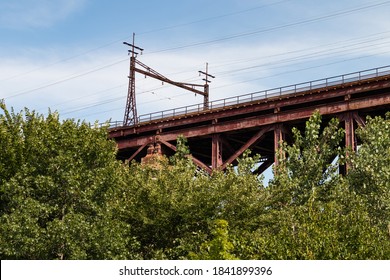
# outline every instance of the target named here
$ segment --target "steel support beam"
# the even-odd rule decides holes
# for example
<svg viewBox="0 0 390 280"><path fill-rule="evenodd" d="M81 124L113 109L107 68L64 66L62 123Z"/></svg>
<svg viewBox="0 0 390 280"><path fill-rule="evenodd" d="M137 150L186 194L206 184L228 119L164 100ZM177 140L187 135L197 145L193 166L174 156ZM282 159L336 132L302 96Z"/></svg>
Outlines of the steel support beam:
<svg viewBox="0 0 390 280"><path fill-rule="evenodd" d="M138 148L136 152L134 153L133 154L128 160L130 163L145 147L149 144L151 143L145 142L145 144L144 144Z"/></svg>
<svg viewBox="0 0 390 280"><path fill-rule="evenodd" d="M346 102L341 101L339 102L313 107L306 107L301 109L283 112L283 111L273 114L244 118L226 122L221 122L214 124L204 125L197 127L192 127L184 129L180 129L172 132L162 132L159 137L166 141L173 141L180 134L187 138L200 137L215 134L251 128L264 126L277 123L300 120L309 118L316 109L323 115L335 115L353 110L356 110L386 105L390 105L390 95L383 95L381 96L368 97ZM123 140L119 139L117 140L118 148L123 149L129 147L137 147L144 144L146 141L150 141L151 136L144 136L138 137L136 136L133 138Z"/></svg>
<svg viewBox="0 0 390 280"><path fill-rule="evenodd" d="M282 142L284 139L283 125L281 124L276 124L274 128L274 161L275 165L278 165L279 163L279 158L283 156L281 153L283 152L280 150Z"/></svg>
<svg viewBox="0 0 390 280"><path fill-rule="evenodd" d="M270 131L270 127L268 126L261 129L253 136L240 148L233 154L229 157L229 159L224 162L221 168L222 170L226 169L226 167L239 157L244 151L248 149L262 138L266 132Z"/></svg>
<svg viewBox="0 0 390 280"><path fill-rule="evenodd" d="M358 112L353 112L353 117L357 124L361 127L365 127L366 124L364 120L361 116L359 116Z"/></svg>
<svg viewBox="0 0 390 280"><path fill-rule="evenodd" d="M355 134L354 123L354 119L352 115L352 113L348 112L350 113L346 113L346 119L344 120L345 126L345 141L346 147L354 151L356 150Z"/></svg>
<svg viewBox="0 0 390 280"><path fill-rule="evenodd" d="M212 146L211 163L212 169L217 169L223 164L222 153L222 143L220 134L213 134L212 137Z"/></svg>
<svg viewBox="0 0 390 280"><path fill-rule="evenodd" d="M350 149L353 151L357 150L356 149L355 138L354 124L354 120L351 113L350 112L345 115L347 115L345 121L344 120L345 126L345 143L347 150L347 157L348 155L348 149ZM345 173L348 173L349 169L350 171L350 166L347 162L345 165Z"/></svg>
<svg viewBox="0 0 390 280"><path fill-rule="evenodd" d="M345 86L341 86L336 89L318 90L318 92L303 93L296 96L289 96L271 99L258 100L250 104L241 105L236 105L231 107L221 108L216 108L211 111L201 111L196 113L179 116L163 120L154 120L146 124L130 127L122 127L110 129L110 136L115 138L158 129L170 128L174 126L192 125L198 122L203 122L223 118L237 116L250 113L261 112L278 108L283 112L286 106L300 106L304 108L310 107L309 102L315 102L320 106L330 104L327 100L347 95L352 97L343 103L351 103L352 107L349 109L354 110L358 109L354 103L359 102L361 98L354 99L355 94L367 93L365 98L369 103L371 97L370 92L375 91L385 90L390 88L390 82L387 78L381 81L371 81L367 83ZM389 104L387 100L380 104ZM388 95L388 92L383 94Z"/></svg>
<svg viewBox="0 0 390 280"><path fill-rule="evenodd" d="M271 157L269 158L260 165L257 169L257 170L254 171L254 174L261 174L267 169L274 163L274 159Z"/></svg>
<svg viewBox="0 0 390 280"><path fill-rule="evenodd" d="M365 121L359 116L358 112L354 111L352 112L348 112L343 114L339 117L340 121L344 122L345 134L345 146L347 149L347 157L350 150L351 151L356 151L357 149L357 143L355 133L356 128L355 123L355 122L361 127L365 126ZM340 167L340 172L343 174L349 173L348 172L351 167L347 162L345 165Z"/></svg>
<svg viewBox="0 0 390 280"><path fill-rule="evenodd" d="M204 170L210 174L212 173L212 169L208 166L198 159L191 155L189 156L191 159L195 164L196 165ZM156 140L176 152L177 151L176 146L164 140L160 139Z"/></svg>

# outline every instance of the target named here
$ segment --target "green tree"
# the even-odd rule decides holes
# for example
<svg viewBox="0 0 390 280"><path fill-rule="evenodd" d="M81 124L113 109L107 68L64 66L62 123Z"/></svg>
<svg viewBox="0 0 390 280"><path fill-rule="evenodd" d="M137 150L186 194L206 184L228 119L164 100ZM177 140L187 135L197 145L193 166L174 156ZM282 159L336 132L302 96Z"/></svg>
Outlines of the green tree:
<svg viewBox="0 0 390 280"><path fill-rule="evenodd" d="M390 254L389 250L390 244L390 148L390 112L388 112L384 118L380 117L372 118L368 116L366 126L358 129L357 134L361 141L361 144L356 153L352 153L348 159L351 169L347 177L351 189L360 199L362 204L367 209L369 222L368 227L376 231L372 241L376 241L376 251L380 257L383 256L389 260Z"/></svg>
<svg viewBox="0 0 390 280"><path fill-rule="evenodd" d="M287 145L284 141L279 158L280 165L276 167L274 180L271 182L271 186L283 186L285 187L275 189L276 193L283 190L282 197L276 199L282 199L279 203L297 205L301 205L307 203L312 198L323 200L327 199L331 188L339 182L340 178L337 171L339 165L332 163L336 156L343 157L343 150L340 145L343 135L343 130L339 127L339 123L337 119L332 119L321 132L322 117L318 112L314 112L313 116L306 123L304 135L297 129L293 127L292 132L294 140L292 145Z"/></svg>
<svg viewBox="0 0 390 280"><path fill-rule="evenodd" d="M130 226L114 217L111 210L112 204L109 194L122 180L123 167L116 159L116 144L107 140L106 128L92 127L88 124L71 120L60 121L57 113L48 112L47 118L25 109L24 113L9 112L2 102L1 107L4 114L0 114L0 198L1 202L0 217L0 258L8 259L107 259L132 257L131 248L138 245L129 235Z"/></svg>
<svg viewBox="0 0 390 280"><path fill-rule="evenodd" d="M366 127L357 129L357 134L363 143L359 147L358 152L352 154L349 158L349 162L352 168L348 175L349 181L353 190L364 199L365 204L371 209L370 216L377 222L383 223L386 228L390 221L390 111L385 118L378 117L372 118L368 117Z"/></svg>
<svg viewBox="0 0 390 280"><path fill-rule="evenodd" d="M200 253L196 254L192 252L189 253L189 257L192 259L205 260L232 260L237 258L230 252L234 249L233 243L229 240L228 225L228 221L219 219L212 222L210 226L212 239L207 241L203 242L200 247Z"/></svg>
<svg viewBox="0 0 390 280"><path fill-rule="evenodd" d="M268 252L261 251L261 256L266 258L293 259L365 259L390 258L389 239L384 229L370 219L372 208L364 202L364 197L358 194L350 185L351 178L355 176L344 178L336 172L338 165L331 162L335 156L344 157L344 151L339 147L343 134L336 120L332 120L321 132L321 116L316 112L306 124L306 129L304 137L294 128L294 141L292 145L284 145L282 149L287 156L279 159L281 163L275 170L275 177L270 186L272 201L270 205L271 216L275 223L257 235L267 236L266 240L256 237L268 248ZM355 158L355 162L361 160L362 153Z"/></svg>
<svg viewBox="0 0 390 280"><path fill-rule="evenodd" d="M294 140L290 146L283 142L278 165L274 171L274 178L266 188L262 183L262 178L251 173L260 156L250 156L250 151L246 151L236 167L229 166L225 172L215 171L210 175L198 169L193 163L185 138L179 137L177 141L177 153L170 159L159 155L150 165L133 162L129 165L116 160L116 144L107 139L107 130L78 121L70 120L60 121L58 114L49 112L46 117L27 110L21 113L9 112L2 103L0 121L0 258L5 259L203 259L390 259L389 212L389 149L390 145L389 118L367 118L367 126L357 131L362 143L357 153L341 149L343 132L336 119L323 126L320 114L315 113L306 124L305 133L292 129ZM333 160L336 158L351 165L350 172L344 177L337 173L338 163Z"/></svg>
<svg viewBox="0 0 390 280"><path fill-rule="evenodd" d="M182 157L174 156L174 161L162 160L159 168L133 163L130 167L125 180L128 183L117 190L119 199L117 206L117 216L131 225L132 236L137 236L142 249L139 253L146 259L188 259L190 251L197 255L205 240L212 238L214 229L210 225L210 221L224 220L229 224L229 228L232 235L239 234L241 228L257 227L257 215L260 215L264 208L264 188L259 179L248 171L249 167L253 161L247 154L241 161L240 172L235 171L232 167L227 173L215 172L211 175L198 170L189 157Z"/></svg>

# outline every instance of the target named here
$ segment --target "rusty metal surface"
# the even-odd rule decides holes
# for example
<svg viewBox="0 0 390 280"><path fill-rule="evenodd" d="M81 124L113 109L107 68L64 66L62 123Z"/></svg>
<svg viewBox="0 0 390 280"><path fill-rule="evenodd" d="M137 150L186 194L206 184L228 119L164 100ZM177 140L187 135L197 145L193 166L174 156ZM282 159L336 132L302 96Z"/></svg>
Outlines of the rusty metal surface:
<svg viewBox="0 0 390 280"><path fill-rule="evenodd" d="M234 163L238 157L248 148L262 155L263 163L259 166L258 173L262 171L276 161L275 154L279 141L284 141L286 135L293 126L303 130L305 122L316 109L327 119L338 116L346 132L345 145L352 148L356 147L354 132L357 125L364 126L364 118L367 114L374 115L383 114L390 109L390 76L386 67L386 72L376 69L373 74L361 75L367 72L359 72L359 79L351 81L348 75L338 76L348 82L340 84L329 78L327 82L327 87L317 87L308 91L296 92L271 98L235 104L228 107L216 108L184 116L175 116L167 119L153 120L147 123L140 123L136 126L115 127L109 130L109 136L117 141L120 159L139 160L146 155L146 146L161 143L163 152L168 155L174 152L175 142L178 135L184 135L188 140L194 163L209 173L214 169L224 169L228 165Z"/></svg>
<svg viewBox="0 0 390 280"><path fill-rule="evenodd" d="M375 81L379 79L388 79L390 75L390 66L385 66L383 67L375 68L346 74L307 82L266 90L209 102L206 107L204 103L156 112L146 114L138 116L137 124L147 124L154 121L170 120L177 117L182 118L186 116L193 116L197 114L203 114L208 112L203 109L207 108L211 111L218 110L223 110L232 107L244 105L248 103L253 103L257 101L269 101L276 98L276 99L285 98L291 95L301 94L305 95L314 92L319 92L356 85L362 82L366 82ZM124 126L124 123L116 121L111 123L112 128Z"/></svg>
<svg viewBox="0 0 390 280"><path fill-rule="evenodd" d="M203 125L186 128L180 128L173 131L166 132L162 131L159 135L160 139L167 141L171 141L176 139L178 135L182 135L187 138L199 137L213 134L245 129L273 124L300 120L309 118L316 109L323 115L334 115L352 110L356 110L385 105L390 105L390 91L388 94L380 96L373 96L364 98L357 100L334 102L336 103L326 104L320 106L306 107L285 112L281 112L258 116L254 116L227 121L214 124ZM116 140L120 149L128 147L138 146L147 141L155 141L150 138L154 136L146 135L142 136L135 134L128 138L120 139L119 136Z"/></svg>
<svg viewBox="0 0 390 280"><path fill-rule="evenodd" d="M136 133L135 134L178 126L192 125L198 123L240 115L255 113L255 114L276 109L282 110L286 107L296 106L307 107L311 103L322 103L327 104L329 100L336 98L343 98L348 95L352 96L366 92L370 92L378 90L390 88L390 76L383 76L379 78L362 81L352 84L345 84L338 87L327 88L311 92L306 92L299 94L281 97L268 100L261 100L245 104L238 105L234 107L215 109L214 110L202 111L202 113L192 114L180 117L157 120L149 123L139 124L138 126L110 128L110 136L114 138Z"/></svg>
<svg viewBox="0 0 390 280"><path fill-rule="evenodd" d="M135 126L141 121L137 114L135 84L135 72L139 73L161 81L181 88L194 93L199 94L204 96L203 110L208 109L209 97L209 82L208 78L216 78L212 75L208 74L208 64L206 64L206 72L199 71L200 74L205 75L205 84L200 84L186 83L173 81L158 72L145 64L141 62L137 59L138 52L134 50L138 50L142 52L145 49L135 46L135 33L133 33L133 43L131 44L126 42L122 42L126 45L130 47L129 54L131 54L130 61L130 66L129 83L127 97L127 101L125 109L124 119L121 125L124 126ZM202 90L197 89L201 88Z"/></svg>

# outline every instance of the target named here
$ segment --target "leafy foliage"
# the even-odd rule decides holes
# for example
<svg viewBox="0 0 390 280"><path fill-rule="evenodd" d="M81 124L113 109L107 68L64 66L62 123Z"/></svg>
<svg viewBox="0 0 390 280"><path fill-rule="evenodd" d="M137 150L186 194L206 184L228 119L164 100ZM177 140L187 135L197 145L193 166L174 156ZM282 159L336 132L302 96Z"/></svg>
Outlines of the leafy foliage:
<svg viewBox="0 0 390 280"><path fill-rule="evenodd" d="M361 180L356 174L359 170L352 171L345 179L337 173L338 164L332 162L335 155L343 159L344 153L339 145L343 135L336 120L332 120L320 134L321 116L316 112L307 123L304 139L297 130L293 130L295 140L292 146L284 145L283 151L289 155L285 159L281 158L281 164L276 170L275 178L270 185L271 196L275 199L270 206L273 210L275 225L268 229L270 246L276 249L276 256L265 256L272 257L294 259L353 259L386 258L390 257L389 242L389 236L379 222L372 219L370 213L375 205L375 201L367 201L363 196L356 192L355 184ZM378 133L384 128L378 126L374 128L369 120L366 130L371 132L372 128ZM355 161L366 162L368 158L362 158L360 154L355 156ZM367 142L362 148L372 150L371 144ZM372 157L370 164L378 165L378 160ZM385 192L389 193L389 187ZM376 154L377 158L381 156Z"/></svg>
<svg viewBox="0 0 390 280"><path fill-rule="evenodd" d="M28 259L53 259L118 258L131 257L126 248L132 241L128 235L129 225L117 220L111 213L108 195L110 188L116 188L123 169L115 157L116 152L115 143L106 140L106 130L71 120L60 122L58 114L49 112L47 117L25 110L24 116L20 113L8 112L3 103L2 106L5 115L0 115L0 139L2 150L0 161L0 195L1 205L0 228L1 258Z"/></svg>
<svg viewBox="0 0 390 280"><path fill-rule="evenodd" d="M352 155L349 159L350 163L353 167L348 177L349 181L354 192L360 195L367 206L371 208L370 216L378 222L384 222L384 226L390 223L390 113L387 113L385 119L379 117L373 118L368 117L366 127L358 129L357 133L362 141L362 145L359 148L358 152Z"/></svg>
<svg viewBox="0 0 390 280"><path fill-rule="evenodd" d="M128 165L116 160L116 144L108 139L106 129L73 120L60 121L57 113L49 112L46 117L27 110L19 113L10 112L1 103L0 127L0 259L280 259L390 259L389 211L390 181L390 118L368 118L366 127L357 131L362 143L357 153L344 150L341 146L343 131L335 119L324 125L319 114L315 113L306 124L305 133L293 128L294 142L290 145L282 144L278 166L274 170L274 178L266 188L262 183L262 178L251 173L259 158L246 150L237 167L229 166L226 172L216 171L210 175L198 170L191 160L189 150L183 137L177 139L177 153L169 160L163 157L156 158L153 165L134 163ZM343 177L337 173L339 162L351 164L351 171Z"/></svg>
<svg viewBox="0 0 390 280"><path fill-rule="evenodd" d="M233 244L229 241L228 226L228 221L219 219L212 222L211 226L211 231L212 239L201 244L200 248L200 252L197 254L190 252L189 257L193 259L206 260L231 260L236 259L234 255L229 252L234 248Z"/></svg>
<svg viewBox="0 0 390 280"><path fill-rule="evenodd" d="M232 170L226 173L216 172L210 176L197 170L191 159L185 157L178 160L175 165L171 165L166 161L161 161L161 168L157 170L149 166L145 166L134 163L130 166L125 181L129 183L117 190L118 203L116 208L117 216L131 225L133 235L137 237L141 245L140 255L147 259L179 259L188 257L189 252L198 252L200 244L204 242L205 238L212 235L209 225L213 221L222 219L228 222L232 230L237 230L246 224L251 224L255 223L253 215L263 211L263 198L264 189L257 178L249 173L239 176Z"/></svg>

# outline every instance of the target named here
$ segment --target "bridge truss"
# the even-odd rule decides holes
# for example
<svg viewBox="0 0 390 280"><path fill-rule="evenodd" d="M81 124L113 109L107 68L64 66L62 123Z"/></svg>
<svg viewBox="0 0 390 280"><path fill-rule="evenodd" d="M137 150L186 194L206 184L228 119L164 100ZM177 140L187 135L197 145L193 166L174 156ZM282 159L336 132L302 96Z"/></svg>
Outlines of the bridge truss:
<svg viewBox="0 0 390 280"><path fill-rule="evenodd" d="M366 116L384 115L390 108L390 66L382 67L279 88L210 102L207 107L196 105L158 112L140 116L136 125L127 126L117 122L109 129L109 134L117 143L119 149L118 157L124 160L140 160L150 153L154 153L170 155L176 151L176 140L179 134L187 138L193 161L196 165L210 173L215 169L223 170L230 164L235 164L239 156L247 149L251 149L253 153L261 155L261 162L256 172L261 173L274 163L278 163L275 154L279 147L281 141L291 142L291 128L296 127L303 131L305 127L306 120L317 110L322 114L324 123L334 117L339 118L341 125L345 130L344 145L356 150L358 143L354 130L359 126L364 126Z"/></svg>

